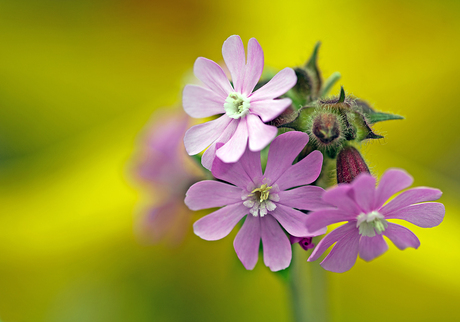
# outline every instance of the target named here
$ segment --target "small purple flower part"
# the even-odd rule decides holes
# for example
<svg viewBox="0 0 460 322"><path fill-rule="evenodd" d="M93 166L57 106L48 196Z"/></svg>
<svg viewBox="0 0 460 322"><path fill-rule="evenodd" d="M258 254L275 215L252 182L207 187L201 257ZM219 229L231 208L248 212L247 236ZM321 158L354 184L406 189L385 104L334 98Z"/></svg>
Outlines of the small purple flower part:
<svg viewBox="0 0 460 322"><path fill-rule="evenodd" d="M223 57L232 77L233 87L221 67L211 60L201 57L196 60L194 67L194 74L205 86L188 85L184 88L183 97L183 106L185 111L194 118L202 118L222 114L219 118L209 122L197 125L189 129L185 135L184 141L187 152L191 155L197 154L209 147L203 155L202 164L210 170L215 154L224 162L229 163L237 162L243 154L248 144L250 151L260 151L268 145L277 135L277 128L263 123L273 120L278 116L292 103L289 98L276 99L294 86L297 79L294 71L290 68L283 69L266 84L254 92L253 91L262 74L264 63L264 57L262 49L255 38L249 39L247 60L246 61L244 46L239 36L233 35L224 42L222 50ZM216 148L216 143L223 143L220 148Z"/></svg>
<svg viewBox="0 0 460 322"><path fill-rule="evenodd" d="M383 254L389 247L382 236L389 238L398 248L402 250L408 247L419 248L420 242L415 234L405 227L389 222L390 219L402 219L423 228L430 228L438 225L442 222L445 211L443 204L435 202L426 202L439 199L442 194L441 190L424 187L417 187L403 192L386 204L388 199L394 194L409 187L414 179L402 169L390 169L384 173L377 188L375 187L376 179L368 173L362 173L350 184L340 184L324 193L322 199L332 206L312 212L307 218L307 226L309 230L316 230L338 222L347 221L349 222L332 231L320 241L308 260L313 261L317 259L332 245L336 243L330 252L321 263L321 266L327 270L335 272L344 272L350 269L354 264L358 255L364 260L369 261Z"/></svg>
<svg viewBox="0 0 460 322"><path fill-rule="evenodd" d="M302 237L290 236L290 240L291 244L293 244L297 243L305 250L313 249L315 246L316 245L312 242L313 238L314 237Z"/></svg>
<svg viewBox="0 0 460 322"><path fill-rule="evenodd" d="M202 181L193 185L186 194L185 203L190 209L195 210L217 207L223 207L194 223L194 233L205 240L218 240L228 235L234 227L242 218L246 218L234 241L235 251L246 269L253 269L257 263L260 241L262 240L265 265L273 271L284 269L289 266L291 259L291 245L282 227L292 236L316 236L325 233L325 228L314 231L308 230L305 226L307 215L293 208L311 210L322 208L326 205L321 199L322 188L308 185L317 179L321 171L323 157L320 151L314 151L299 162L292 165L296 157L306 145L309 139L307 133L297 132L288 132L277 137L271 144L265 174L262 173L260 158L260 153L251 151L247 148L240 160L235 163L225 163L216 157L212 167L212 172L215 177L231 184L217 181Z"/></svg>

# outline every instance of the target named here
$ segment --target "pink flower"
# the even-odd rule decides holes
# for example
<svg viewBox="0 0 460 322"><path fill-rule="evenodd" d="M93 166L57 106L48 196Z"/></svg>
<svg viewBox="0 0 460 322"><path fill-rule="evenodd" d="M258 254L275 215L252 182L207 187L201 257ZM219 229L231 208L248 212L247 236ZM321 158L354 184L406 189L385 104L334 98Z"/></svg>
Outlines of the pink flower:
<svg viewBox="0 0 460 322"><path fill-rule="evenodd" d="M289 266L291 259L291 246L289 240L281 226L292 236L315 236L325 233L325 228L315 231L307 230L305 226L307 215L293 208L311 210L326 206L320 197L323 191L320 187L306 185L316 180L320 173L323 159L321 152L315 150L299 162L293 165L293 161L305 146L309 139L307 134L300 132L288 132L277 137L271 144L265 174L262 173L260 158L260 153L252 152L247 148L238 163L225 163L216 157L212 167L214 177L232 184L216 181L202 181L193 185L186 194L185 203L190 209L195 210L217 207L224 207L194 222L194 233L205 240L217 240L227 236L238 222L246 216L244 223L234 241L235 251L246 269L253 269L257 263L260 240L262 240L265 265L273 271L284 269Z"/></svg>
<svg viewBox="0 0 460 322"><path fill-rule="evenodd" d="M196 154L210 146L203 155L202 164L209 170L216 154L223 162L230 163L238 161L243 154L248 144L250 151L260 151L268 145L277 135L277 128L263 123L272 120L279 115L292 103L288 98L274 99L285 93L295 85L297 79L294 72L291 68L285 68L275 75L273 79L255 92L253 90L259 80L263 70L264 62L263 51L255 38L250 39L248 45L248 55L246 63L244 47L240 37L236 35L230 37L224 42L222 50L223 57L233 79L233 87L221 67L211 60L201 57L196 60L194 67L194 74L205 86L190 85L186 86L183 93L183 106L185 111L194 118L203 118L219 114L224 114L215 120L194 126L187 131L184 139L185 147L190 156ZM220 148L216 149L216 143L224 143Z"/></svg>
<svg viewBox="0 0 460 322"><path fill-rule="evenodd" d="M330 233L320 241L308 260L313 261L319 258L332 244L336 243L332 250L321 263L321 266L327 270L335 272L344 272L350 269L354 264L358 255L364 260L369 261L384 253L389 248L383 237L387 237L401 250L409 247L418 248L420 243L416 235L405 227L386 221L392 219L402 219L423 228L429 228L439 225L443 220L445 209L441 203L431 202L440 198L442 194L441 190L424 187L418 187L405 191L386 204L386 202L392 195L410 186L414 179L404 171L397 169L390 169L384 173L377 188L375 188L376 179L368 173L362 173L350 184L341 184L325 192L322 199L329 203L331 207L312 212L307 219L307 226L309 230L316 230L338 222L349 221Z"/></svg>

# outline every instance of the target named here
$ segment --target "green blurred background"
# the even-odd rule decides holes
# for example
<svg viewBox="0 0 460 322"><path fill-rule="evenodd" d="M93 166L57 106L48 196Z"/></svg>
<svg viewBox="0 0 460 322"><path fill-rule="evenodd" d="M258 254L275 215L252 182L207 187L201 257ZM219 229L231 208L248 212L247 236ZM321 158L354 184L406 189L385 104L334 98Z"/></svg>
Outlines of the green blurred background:
<svg viewBox="0 0 460 322"><path fill-rule="evenodd" d="M172 248L165 245L151 246L140 244L133 227L140 197L133 183L130 161L139 133L155 110L179 103L185 75L189 74L196 58L200 55L220 62L222 42L231 34L240 34L246 44L249 37L256 37L264 49L266 65L278 68L300 65L308 58L316 41L323 41L319 62L325 77L338 70L343 76L339 83L349 92L372 103L376 109L404 115L406 120L378 124L375 129L386 138L364 146L363 151L374 173L381 175L388 167L405 167L415 178L415 184L437 187L444 191L446 218L438 228L424 229L407 225L421 238L422 246L417 250L409 249L402 252L391 246L387 254L369 263L359 260L352 270L343 274L329 274L330 314L332 321L457 321L460 298L460 218L460 141L459 137L460 1L284 1L279 4L257 1L216 2L211 0L158 1L88 0L0 0L0 318L6 322L28 321L67 322L98 321L290 321L289 299L281 279L270 272L260 259L254 271L245 271L237 259L231 244L235 233L219 242L204 242L189 232L181 246Z"/></svg>

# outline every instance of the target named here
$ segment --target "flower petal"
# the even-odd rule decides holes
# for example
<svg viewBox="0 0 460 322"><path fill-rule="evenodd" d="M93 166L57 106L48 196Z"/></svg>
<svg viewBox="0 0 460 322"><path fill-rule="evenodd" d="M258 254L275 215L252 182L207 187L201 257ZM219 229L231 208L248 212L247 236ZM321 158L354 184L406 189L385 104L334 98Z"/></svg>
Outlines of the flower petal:
<svg viewBox="0 0 460 322"><path fill-rule="evenodd" d="M200 86L192 85L186 85L183 92L183 107L186 113L191 116L195 118L203 118L208 117L213 115L225 113L224 106L225 100L214 92L206 88Z"/></svg>
<svg viewBox="0 0 460 322"><path fill-rule="evenodd" d="M228 142L221 147L216 150L216 156L226 163L231 163L236 162L240 159L246 148L248 139L248 132L246 118L240 118L239 121L238 126L235 132Z"/></svg>
<svg viewBox="0 0 460 322"><path fill-rule="evenodd" d="M308 134L296 131L292 131L280 135L274 139L270 146L265 174L265 176L274 182L291 166L294 160L308 142L309 138Z"/></svg>
<svg viewBox="0 0 460 322"><path fill-rule="evenodd" d="M365 212L367 213L373 210L372 208L374 203L375 185L376 181L373 176L367 173L362 173L353 180L352 185L354 193L354 197L356 202L361 208Z"/></svg>
<svg viewBox="0 0 460 322"><path fill-rule="evenodd" d="M315 211L311 212L308 216L306 222L307 228L311 231L315 231L332 224L344 221L354 220L355 216L346 213L340 209L332 208L326 208Z"/></svg>
<svg viewBox="0 0 460 322"><path fill-rule="evenodd" d="M417 236L411 231L405 227L392 223L388 223L388 226L383 233L387 237L394 243L396 247L402 250L408 247L412 247L416 249L420 246L420 242Z"/></svg>
<svg viewBox="0 0 460 322"><path fill-rule="evenodd" d="M413 183L413 179L408 173L403 170L399 169L389 169L384 173L376 190L375 198L374 209L378 209L394 194L408 187Z"/></svg>
<svg viewBox="0 0 460 322"><path fill-rule="evenodd" d="M186 194L185 203L191 210L197 210L224 206L236 203L241 202L241 196L242 192L241 188L236 187L232 185L216 181L209 180L205 180L196 183L189 188Z"/></svg>
<svg viewBox="0 0 460 322"><path fill-rule="evenodd" d="M231 121L231 118L230 118L224 114L222 116L215 120L200 124L192 127L185 133L184 142L185 147L189 155L194 155L202 151L206 148L218 138L226 128Z"/></svg>
<svg viewBox="0 0 460 322"><path fill-rule="evenodd" d="M315 186L304 186L289 190L277 192L280 198L278 204L282 204L289 207L306 210L313 210L317 209L326 208L330 205L323 201L321 197L324 192L322 188Z"/></svg>
<svg viewBox="0 0 460 322"><path fill-rule="evenodd" d="M238 257L246 269L251 270L254 268L258 260L258 256L260 244L261 235L260 228L260 220L261 218L248 215L245 220L244 224L236 236L234 240L234 248Z"/></svg>
<svg viewBox="0 0 460 322"><path fill-rule="evenodd" d="M277 98L292 88L297 82L297 78L293 69L289 68L285 68L279 72L266 84L262 87L256 91L250 96L251 102Z"/></svg>
<svg viewBox="0 0 460 322"><path fill-rule="evenodd" d="M232 137L238 126L239 122L238 120L232 119L219 138L212 144L209 147L203 154L201 159L203 167L211 171L212 165L214 160L216 156L216 145L219 143L223 143L220 145L222 145L229 141L231 137Z"/></svg>
<svg viewBox="0 0 460 322"><path fill-rule="evenodd" d="M402 219L414 224L420 227L425 228L429 228L434 227L440 224L444 217L445 212L445 208L443 204L434 202L428 202L430 203L425 203L408 206L407 207L396 210L389 214L385 214L385 219Z"/></svg>
<svg viewBox="0 0 460 322"><path fill-rule="evenodd" d="M288 267L290 263L292 255L291 245L288 238L275 219L269 214L261 218L261 234L263 246L264 260L265 265L269 267L272 271L276 271L284 269Z"/></svg>
<svg viewBox="0 0 460 322"><path fill-rule="evenodd" d="M293 165L287 169L284 173L276 182L278 185L280 190L283 190L297 186L309 184L313 182L317 179L321 172L322 164L323 160L323 156L321 152L317 150L312 152L299 162Z"/></svg>
<svg viewBox="0 0 460 322"><path fill-rule="evenodd" d="M290 98L283 98L281 99L275 99L255 101L250 103L250 111L254 114L260 116L263 122L267 122L272 120L279 116L282 112L286 110L286 108L290 106L292 102Z"/></svg>
<svg viewBox="0 0 460 322"><path fill-rule="evenodd" d="M306 227L306 221L307 215L299 211L285 206L277 203L276 209L270 212L270 213L288 233L294 236L306 237L310 236L310 233Z"/></svg>
<svg viewBox="0 0 460 322"><path fill-rule="evenodd" d="M244 46L240 36L236 35L231 35L224 43L222 49L222 54L225 62L230 72L234 86L236 92L242 93L245 71L245 55Z"/></svg>
<svg viewBox="0 0 460 322"><path fill-rule="evenodd" d="M398 209L417 203L429 201L434 201L440 198L443 193L438 189L423 187L418 187L406 191L402 193L392 200L386 205L381 208L380 213L384 215L388 214Z"/></svg>
<svg viewBox="0 0 460 322"><path fill-rule="evenodd" d="M352 189L352 186L349 184L340 184L337 186L326 190L321 198L326 202L337 207L345 212L346 214L355 215L355 216L361 213L361 210L356 203L353 198L351 198L349 193Z"/></svg>
<svg viewBox="0 0 460 322"><path fill-rule="evenodd" d="M203 239L211 241L212 240L218 240L228 235L234 227L248 212L248 208L241 203L237 203L222 208L200 219L194 223L193 228L196 235Z"/></svg>
<svg viewBox="0 0 460 322"><path fill-rule="evenodd" d="M341 273L349 270L355 263L358 255L359 247L359 242L360 236L357 231L352 231L340 239L332 249L331 251L320 264L324 269L334 272Z"/></svg>
<svg viewBox="0 0 460 322"><path fill-rule="evenodd" d="M252 151L260 151L264 148L277 136L278 130L276 126L267 125L262 122L259 117L253 114L248 114L246 118L247 122L249 141L249 149Z"/></svg>
<svg viewBox="0 0 460 322"><path fill-rule="evenodd" d="M372 237L365 236L361 236L361 238L359 241L359 255L362 259L366 261L370 261L377 257L381 255L388 250L388 246L384 239L382 235L378 234Z"/></svg>
<svg viewBox="0 0 460 322"><path fill-rule="evenodd" d="M199 56L195 62L194 67L194 73L197 78L207 87L212 91L216 93L221 99L225 100L230 92L233 92L233 88L232 88L228 79L221 67L213 61Z"/></svg>
<svg viewBox="0 0 460 322"><path fill-rule="evenodd" d="M251 38L248 43L248 53L247 62L245 70L244 84L242 89L244 94L247 96L249 96L260 79L263 70L264 64L264 56L263 51L259 43L255 38Z"/></svg>

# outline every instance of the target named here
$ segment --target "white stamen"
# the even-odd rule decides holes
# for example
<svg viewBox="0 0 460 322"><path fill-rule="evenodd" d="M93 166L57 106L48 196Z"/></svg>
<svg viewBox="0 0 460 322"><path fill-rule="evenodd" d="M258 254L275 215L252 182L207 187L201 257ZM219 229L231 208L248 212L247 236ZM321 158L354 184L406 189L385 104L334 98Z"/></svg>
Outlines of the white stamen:
<svg viewBox="0 0 460 322"><path fill-rule="evenodd" d="M247 97L242 94L235 92L231 92L225 100L224 107L227 115L232 118L237 119L242 117L249 113L250 101Z"/></svg>
<svg viewBox="0 0 460 322"><path fill-rule="evenodd" d="M276 204L272 201L279 201L279 195L277 194L278 188L276 185L272 186L268 186L268 184L263 184L251 190L250 189L251 193L242 196L242 200L244 200L243 205L247 207L252 215L256 217L258 216L263 217L270 211L276 210ZM274 187L275 192L272 191Z"/></svg>
<svg viewBox="0 0 460 322"><path fill-rule="evenodd" d="M373 211L369 213L362 213L357 216L357 222L356 227L359 228L359 232L362 236L373 237L377 234L382 234L388 226L387 222L381 214L376 211Z"/></svg>

